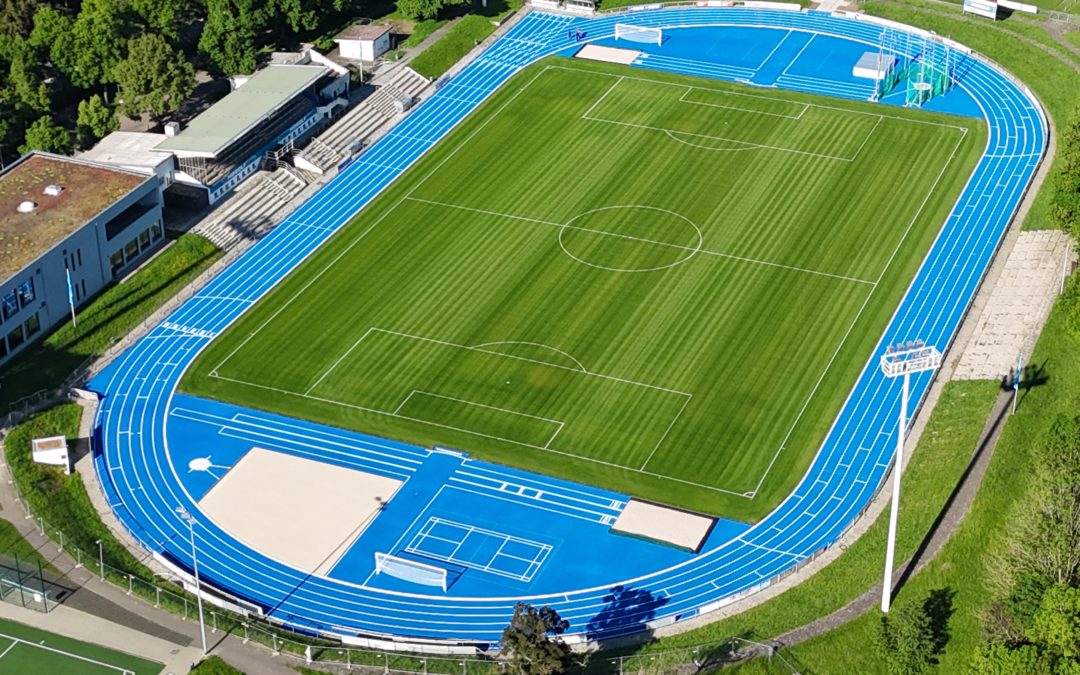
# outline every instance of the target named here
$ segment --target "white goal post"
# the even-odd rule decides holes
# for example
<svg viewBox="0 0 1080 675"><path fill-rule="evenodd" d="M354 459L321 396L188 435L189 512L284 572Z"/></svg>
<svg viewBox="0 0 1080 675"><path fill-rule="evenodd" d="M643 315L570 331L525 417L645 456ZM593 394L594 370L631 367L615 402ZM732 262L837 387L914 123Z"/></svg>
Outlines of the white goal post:
<svg viewBox="0 0 1080 675"><path fill-rule="evenodd" d="M375 552L375 571L376 575L384 573L403 580L424 585L440 587L445 593L447 589L447 569L438 566L430 565L380 552Z"/></svg>
<svg viewBox="0 0 1080 675"><path fill-rule="evenodd" d="M621 24L617 23L615 26L615 40L627 40L633 42L655 44L659 46L662 44L663 34L661 28L646 27L629 24Z"/></svg>

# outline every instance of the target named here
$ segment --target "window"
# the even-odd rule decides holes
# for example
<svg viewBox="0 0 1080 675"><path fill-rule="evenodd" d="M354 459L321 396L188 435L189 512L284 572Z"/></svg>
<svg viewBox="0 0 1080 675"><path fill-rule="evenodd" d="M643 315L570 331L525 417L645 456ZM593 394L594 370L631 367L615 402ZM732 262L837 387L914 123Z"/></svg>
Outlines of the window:
<svg viewBox="0 0 1080 675"><path fill-rule="evenodd" d="M125 259L129 262L136 258L139 252L138 243L137 239L133 239L125 245L124 249Z"/></svg>
<svg viewBox="0 0 1080 675"><path fill-rule="evenodd" d="M77 259L78 265L79 266L81 267L83 263L82 260L81 253L81 249L77 249L76 252Z"/></svg>
<svg viewBox="0 0 1080 675"><path fill-rule="evenodd" d="M19 286L17 290L21 307L25 307L32 303L36 297L33 279L29 278Z"/></svg>
<svg viewBox="0 0 1080 675"><path fill-rule="evenodd" d="M151 227L151 237L155 242L163 236L162 227L160 222L155 222Z"/></svg>
<svg viewBox="0 0 1080 675"><path fill-rule="evenodd" d="M124 256L123 251L118 251L110 256L110 265L113 276L115 276L120 269L124 266Z"/></svg>
<svg viewBox="0 0 1080 675"><path fill-rule="evenodd" d="M139 234L139 241L140 249L145 251L149 247L150 241L150 230L145 230Z"/></svg>
<svg viewBox="0 0 1080 675"><path fill-rule="evenodd" d="M10 349L14 350L24 342L23 330L22 325L18 326L7 335L7 341Z"/></svg>
<svg viewBox="0 0 1080 675"><path fill-rule="evenodd" d="M6 341L2 338L0 338L0 359L6 356L8 352Z"/></svg>
<svg viewBox="0 0 1080 675"><path fill-rule="evenodd" d="M81 287L82 293L82 295L84 298L88 296L87 295L86 289L85 280L83 280L79 282Z"/></svg>
<svg viewBox="0 0 1080 675"><path fill-rule="evenodd" d="M13 290L5 295L0 303L2 305L2 309L4 320L9 319L16 314L19 308L16 292Z"/></svg>
<svg viewBox="0 0 1080 675"><path fill-rule="evenodd" d="M39 331L40 327L40 321L37 313L34 313L24 322L23 327L27 338L31 337Z"/></svg>

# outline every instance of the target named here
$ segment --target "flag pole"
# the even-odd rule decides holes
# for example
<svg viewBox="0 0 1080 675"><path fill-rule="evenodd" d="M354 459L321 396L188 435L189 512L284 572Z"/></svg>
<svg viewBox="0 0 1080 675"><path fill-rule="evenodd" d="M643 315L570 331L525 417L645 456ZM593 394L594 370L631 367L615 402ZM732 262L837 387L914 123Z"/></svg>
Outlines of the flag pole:
<svg viewBox="0 0 1080 675"><path fill-rule="evenodd" d="M73 327L77 327L74 297L74 292L71 279L70 269L65 265L65 270L67 286L69 305L73 326Z"/></svg>

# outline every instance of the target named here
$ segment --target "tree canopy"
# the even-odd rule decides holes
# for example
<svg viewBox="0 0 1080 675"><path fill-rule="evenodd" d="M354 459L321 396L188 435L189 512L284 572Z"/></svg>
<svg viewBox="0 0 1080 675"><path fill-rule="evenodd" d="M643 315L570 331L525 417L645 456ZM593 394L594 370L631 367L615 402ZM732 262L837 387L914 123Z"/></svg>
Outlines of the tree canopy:
<svg viewBox="0 0 1080 675"><path fill-rule="evenodd" d="M119 102L122 112L132 118L138 118L144 113L148 113L155 119L175 110L190 96L196 85L195 70L182 54L170 46L162 36L150 32L129 42L127 57L116 66L115 75L119 88Z"/></svg>
<svg viewBox="0 0 1080 675"><path fill-rule="evenodd" d="M524 603L517 603L514 614L508 627L503 632L501 640L502 651L514 672L526 675L547 675L564 672L570 661L570 651L568 646L558 637L569 627L569 623L561 618L555 610L546 606L538 609Z"/></svg>

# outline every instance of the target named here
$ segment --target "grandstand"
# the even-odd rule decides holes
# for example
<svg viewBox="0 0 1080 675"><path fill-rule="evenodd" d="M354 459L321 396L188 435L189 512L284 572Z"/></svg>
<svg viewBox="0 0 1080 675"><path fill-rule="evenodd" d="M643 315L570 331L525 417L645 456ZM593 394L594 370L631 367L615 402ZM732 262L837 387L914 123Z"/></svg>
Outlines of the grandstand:
<svg viewBox="0 0 1080 675"><path fill-rule="evenodd" d="M398 70L372 93L340 118L328 129L317 136L295 156L296 161L314 171L325 172L355 154L369 139L394 118L398 111L398 103L404 100L411 101L417 99L430 84L428 80L407 66Z"/></svg>
<svg viewBox="0 0 1080 675"><path fill-rule="evenodd" d="M261 168L264 160L289 154L295 146L314 132L322 121L346 106L349 77L346 69L309 50L303 54L304 58L290 63L273 63L249 78L231 93L191 121L185 129L166 127L166 138L156 146L155 151L171 153L176 156L176 190L183 188L206 204L214 204Z"/></svg>

